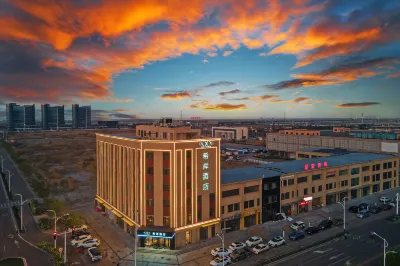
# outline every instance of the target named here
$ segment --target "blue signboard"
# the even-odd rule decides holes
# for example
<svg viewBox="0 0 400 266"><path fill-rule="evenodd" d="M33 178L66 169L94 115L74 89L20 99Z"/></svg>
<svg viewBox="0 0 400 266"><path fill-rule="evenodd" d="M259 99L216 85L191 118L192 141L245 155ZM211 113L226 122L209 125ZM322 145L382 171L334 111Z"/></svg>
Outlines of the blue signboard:
<svg viewBox="0 0 400 266"><path fill-rule="evenodd" d="M379 132L354 132L350 133L354 136L354 138L375 139L392 140L396 140L397 138L396 134L395 133Z"/></svg>

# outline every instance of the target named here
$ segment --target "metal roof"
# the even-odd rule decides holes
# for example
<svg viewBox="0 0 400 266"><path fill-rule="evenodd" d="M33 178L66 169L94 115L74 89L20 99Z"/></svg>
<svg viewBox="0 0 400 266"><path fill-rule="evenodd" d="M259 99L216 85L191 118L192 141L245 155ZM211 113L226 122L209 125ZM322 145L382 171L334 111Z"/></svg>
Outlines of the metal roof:
<svg viewBox="0 0 400 266"><path fill-rule="evenodd" d="M350 136L349 132L334 132L331 130L320 130L320 136L324 136L339 137L353 137L351 136Z"/></svg>
<svg viewBox="0 0 400 266"><path fill-rule="evenodd" d="M267 178L279 176L287 174L292 174L306 171L304 169L305 164L309 164L321 162L321 163L326 162L329 167L334 167L352 164L364 163L375 160L391 158L395 158L394 156L386 154L356 153L349 153L346 154L335 156L306 159L267 164L258 166L253 166L241 168L225 169L221 171L221 183L226 184L250 180L254 180L260 178Z"/></svg>
<svg viewBox="0 0 400 266"><path fill-rule="evenodd" d="M317 152L322 153L326 153L334 155L342 155L350 153L356 153L355 151L351 151L344 149L338 149L320 148L303 148L298 150L300 151Z"/></svg>

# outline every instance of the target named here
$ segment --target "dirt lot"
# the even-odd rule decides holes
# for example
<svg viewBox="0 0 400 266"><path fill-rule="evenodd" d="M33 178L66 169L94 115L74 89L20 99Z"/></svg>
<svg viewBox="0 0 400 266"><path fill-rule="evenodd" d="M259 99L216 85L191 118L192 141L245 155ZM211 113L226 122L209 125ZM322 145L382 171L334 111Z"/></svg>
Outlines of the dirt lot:
<svg viewBox="0 0 400 266"><path fill-rule="evenodd" d="M95 131L50 131L44 132L31 133L21 132L12 134L9 139L12 141L12 147L19 164L23 163L30 171L23 172L33 172L31 178L43 184L50 194L55 196L61 200L72 203L79 201L84 201L93 200L96 189L96 167L95 144ZM123 130L116 129L114 130L102 130L101 133L111 134L116 133L121 134ZM135 133L129 130L129 134ZM123 133L127 133L127 129Z"/></svg>

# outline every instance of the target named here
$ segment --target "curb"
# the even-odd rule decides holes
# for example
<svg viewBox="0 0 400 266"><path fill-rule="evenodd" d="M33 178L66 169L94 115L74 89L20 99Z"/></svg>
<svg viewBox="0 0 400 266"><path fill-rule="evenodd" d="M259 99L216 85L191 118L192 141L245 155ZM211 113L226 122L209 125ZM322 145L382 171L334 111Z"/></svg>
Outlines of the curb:
<svg viewBox="0 0 400 266"><path fill-rule="evenodd" d="M6 190L5 185L2 179L1 181L2 185L1 185L3 189L4 194L6 194L7 195L6 200L7 198L8 207L9 205L8 209L10 213L11 217L12 215L12 220L16 231L19 236L19 231L18 226L16 220L14 216L14 214L9 204L10 200L9 201L9 196Z"/></svg>

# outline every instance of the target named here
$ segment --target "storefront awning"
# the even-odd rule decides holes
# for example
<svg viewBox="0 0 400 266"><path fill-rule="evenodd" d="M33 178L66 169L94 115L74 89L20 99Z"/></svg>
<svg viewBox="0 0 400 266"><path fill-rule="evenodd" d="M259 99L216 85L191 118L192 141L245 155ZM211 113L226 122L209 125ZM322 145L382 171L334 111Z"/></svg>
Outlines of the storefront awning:
<svg viewBox="0 0 400 266"><path fill-rule="evenodd" d="M129 219L123 218L121 219L130 226L135 226L135 224L128 220Z"/></svg>
<svg viewBox="0 0 400 266"><path fill-rule="evenodd" d="M100 203L101 204L105 203L104 202L104 201L98 198L96 198L96 201Z"/></svg>
<svg viewBox="0 0 400 266"><path fill-rule="evenodd" d="M118 217L120 217L121 219L122 215L117 212L118 211L112 210L112 213Z"/></svg>

